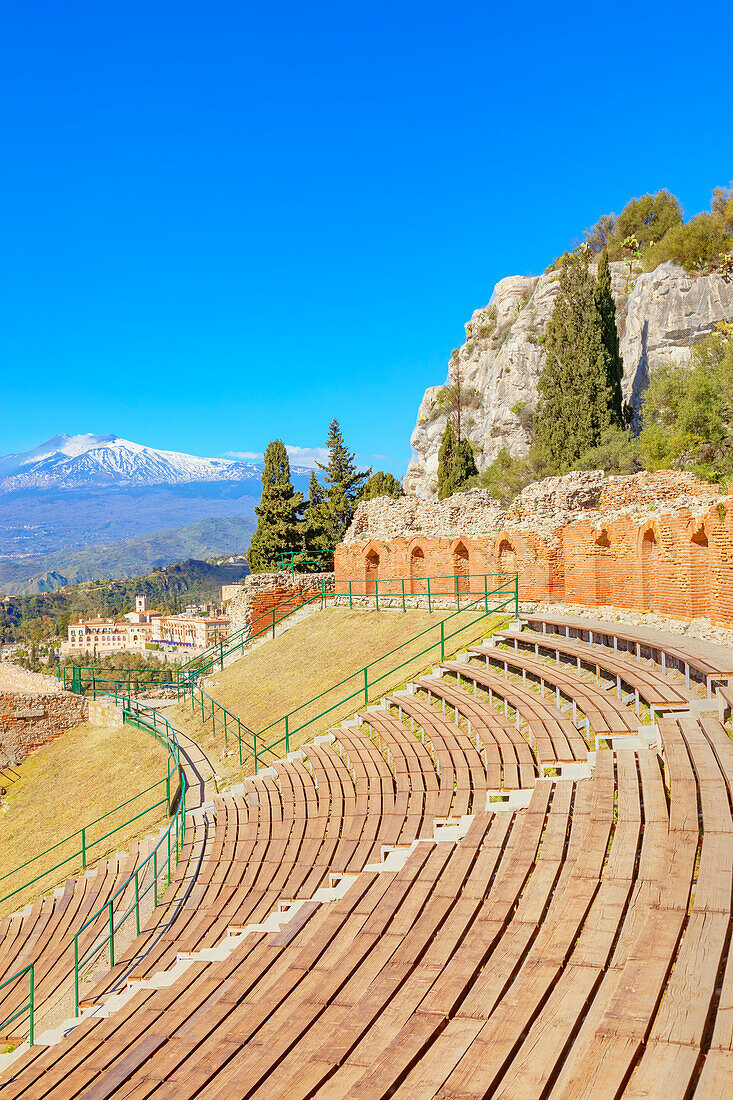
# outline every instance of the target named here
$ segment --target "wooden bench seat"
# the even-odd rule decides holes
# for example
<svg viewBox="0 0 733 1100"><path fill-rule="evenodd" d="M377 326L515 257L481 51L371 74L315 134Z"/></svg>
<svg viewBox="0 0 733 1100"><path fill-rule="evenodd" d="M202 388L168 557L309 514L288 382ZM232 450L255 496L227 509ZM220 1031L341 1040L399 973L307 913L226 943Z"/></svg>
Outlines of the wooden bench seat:
<svg viewBox="0 0 733 1100"><path fill-rule="evenodd" d="M477 749L483 759L489 789L500 789L509 790L533 786L537 772L537 766L528 743L517 731L514 724L501 712L479 700L476 696L464 690L449 677L431 678L416 682L415 687L427 693L429 699L435 697L442 700L467 720L469 727L469 735L475 737Z"/></svg>
<svg viewBox="0 0 733 1100"><path fill-rule="evenodd" d="M574 617L535 613L523 613L520 620L532 629L544 633L557 634L598 645L605 645L617 651L632 653L639 661L646 654L665 672L669 669L678 669L685 677L687 688L693 676L706 686L708 697L712 695L713 687L719 683L726 683L733 675L733 657L721 653L708 655L695 649L680 636L658 634L654 637L645 632L641 634L631 624L611 623Z"/></svg>
<svg viewBox="0 0 733 1100"><path fill-rule="evenodd" d="M556 707L528 688L523 687L502 675L475 664L459 662L446 662L442 668L456 676L481 687L489 693L489 701L493 702L494 695L503 700L506 707L511 706L516 712L518 729L522 719L528 724L531 739L530 743L535 751L540 767L552 767L559 763L583 761L587 759L587 743L571 721Z"/></svg>
<svg viewBox="0 0 733 1100"><path fill-rule="evenodd" d="M688 709L693 697L687 688L677 685L663 672L632 657L622 653L615 653L607 647L568 639L558 635L538 633L530 630L516 631L508 630L499 632L498 638L514 645L518 651L521 647L532 647L537 657L542 652L555 656L557 663L564 661L575 663L579 673L582 666L595 671L598 683L602 683L604 674L611 682L615 681L618 699L623 699L623 688L629 688L633 694L637 713L641 702L645 702L651 709L653 722L656 711Z"/></svg>
<svg viewBox="0 0 733 1100"><path fill-rule="evenodd" d="M578 710L584 715L587 721L587 730L599 736L637 734L640 726L639 717L612 693L605 690L566 665L541 659L525 651L497 646L471 647L468 652L484 659L489 668L492 664L522 676L523 686L527 685L527 680L540 684L540 693L544 696L546 688L554 694L556 704L560 709L572 709L573 724L578 725ZM568 706L562 708L561 699L568 700Z"/></svg>

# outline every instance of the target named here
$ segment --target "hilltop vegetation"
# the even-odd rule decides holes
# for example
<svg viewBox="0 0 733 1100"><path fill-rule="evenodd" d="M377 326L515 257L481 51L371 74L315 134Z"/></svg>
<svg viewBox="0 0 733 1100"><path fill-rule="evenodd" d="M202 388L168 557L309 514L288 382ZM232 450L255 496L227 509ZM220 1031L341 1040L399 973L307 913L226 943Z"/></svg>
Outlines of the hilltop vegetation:
<svg viewBox="0 0 733 1100"><path fill-rule="evenodd" d="M602 216L594 226L584 231L584 243L589 252L599 254L606 251L610 260L635 259L643 271L651 271L665 261L674 261L689 271L733 273L733 187L716 187L712 193L710 210L695 215L685 223L680 201L666 189L630 200L618 216L612 213Z"/></svg>

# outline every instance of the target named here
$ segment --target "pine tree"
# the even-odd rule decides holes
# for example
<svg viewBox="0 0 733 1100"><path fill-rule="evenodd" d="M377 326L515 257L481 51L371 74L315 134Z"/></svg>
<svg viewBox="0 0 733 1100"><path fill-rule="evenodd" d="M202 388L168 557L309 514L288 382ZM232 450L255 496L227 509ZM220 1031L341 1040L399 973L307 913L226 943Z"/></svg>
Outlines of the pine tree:
<svg viewBox="0 0 733 1100"><path fill-rule="evenodd" d="M298 514L302 508L303 494L295 491L291 479L289 459L284 445L280 439L269 443L265 452L262 479L263 490L260 504L255 510L258 517L258 526L252 538L247 557L252 572L265 572L279 568L278 554L299 549Z"/></svg>
<svg viewBox="0 0 733 1100"><path fill-rule="evenodd" d="M557 471L568 469L583 451L599 444L602 432L613 423L608 383L607 350L604 343L602 324L595 297L595 283L590 272L586 252L577 252L565 255L561 266L559 291L547 330L545 366L538 382L539 400L534 419L534 439L531 457L537 466Z"/></svg>
<svg viewBox="0 0 733 1100"><path fill-rule="evenodd" d="M606 374L609 397L609 410L612 424L621 425L623 416L623 398L622 393L623 363L620 352L616 318L616 307L611 291L611 275L607 252L604 248L599 261L595 295L596 305L600 316L602 337L606 352Z"/></svg>
<svg viewBox="0 0 733 1100"><path fill-rule="evenodd" d="M337 419L332 419L326 443L330 458L326 464L319 463L319 468L325 471L325 498L323 502L324 524L324 533L329 549L334 549L343 537L353 517L355 502L364 483L371 474L371 468L365 471L359 471L353 454L346 447Z"/></svg>
<svg viewBox="0 0 733 1100"><path fill-rule="evenodd" d="M469 442L464 439L459 441L456 436L451 419L445 429L439 452L438 469L438 498L442 500L463 488L468 480L479 472L476 467L472 449Z"/></svg>

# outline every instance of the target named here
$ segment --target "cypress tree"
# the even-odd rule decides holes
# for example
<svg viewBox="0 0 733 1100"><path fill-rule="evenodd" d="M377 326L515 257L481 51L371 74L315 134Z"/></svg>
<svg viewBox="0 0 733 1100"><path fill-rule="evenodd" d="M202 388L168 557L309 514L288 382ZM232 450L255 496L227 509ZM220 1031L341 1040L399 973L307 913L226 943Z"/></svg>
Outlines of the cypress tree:
<svg viewBox="0 0 733 1100"><path fill-rule="evenodd" d="M289 459L284 445L280 439L269 443L265 453L262 480L263 489L260 504L255 510L258 517L258 526L252 538L247 557L252 572L263 572L279 568L278 554L299 549L298 514L302 507L302 493L295 491L291 479Z"/></svg>
<svg viewBox="0 0 733 1100"><path fill-rule="evenodd" d="M346 447L337 419L332 419L326 443L330 458L326 464L319 463L319 468L325 471L325 497L323 504L325 541L328 549L334 549L343 537L353 517L355 502L364 483L371 474L371 467L366 471L359 471L353 454Z"/></svg>
<svg viewBox="0 0 733 1100"><path fill-rule="evenodd" d="M456 441L450 418L446 424L439 451L438 460L438 499L443 500L452 493L452 475Z"/></svg>
<svg viewBox="0 0 733 1100"><path fill-rule="evenodd" d="M302 541L303 549L310 551L321 551L325 553L329 551L328 541L325 531L324 498L324 490L316 477L315 472L311 472L308 489L308 497L305 510L305 516L302 526Z"/></svg>
<svg viewBox="0 0 733 1100"><path fill-rule="evenodd" d="M599 261L595 294L596 304L600 318L602 337L606 352L606 370L609 399L609 411L612 424L621 425L623 410L622 384L623 372L623 363L620 352L616 318L616 307L611 291L611 275L607 251L604 248Z"/></svg>
<svg viewBox="0 0 733 1100"><path fill-rule="evenodd" d="M534 419L534 439L531 457L536 464L558 471L569 468L582 452L598 444L602 433L612 422L608 377L607 350L604 343L601 319L595 299L595 282L590 274L587 253L577 252L565 255L561 266L559 291L547 330L545 366L538 382L539 400Z"/></svg>
<svg viewBox="0 0 733 1100"><path fill-rule="evenodd" d="M439 451L438 472L438 498L442 500L464 487L467 481L478 473L476 466L472 449L468 440L464 439L457 439L452 420L448 419Z"/></svg>

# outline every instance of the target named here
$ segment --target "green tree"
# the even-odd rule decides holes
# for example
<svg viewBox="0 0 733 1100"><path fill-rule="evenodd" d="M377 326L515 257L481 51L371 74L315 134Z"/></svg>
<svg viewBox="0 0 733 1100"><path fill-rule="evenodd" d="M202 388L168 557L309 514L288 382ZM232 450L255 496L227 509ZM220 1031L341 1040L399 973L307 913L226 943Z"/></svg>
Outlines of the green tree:
<svg viewBox="0 0 733 1100"><path fill-rule="evenodd" d="M590 274L587 253L582 251L565 255L562 262L558 293L547 331L545 366L538 382L539 400L534 419L534 436L531 459L536 466L558 472L569 469L581 453L599 442L603 431L615 422L608 382L608 360L601 319L595 296L595 282Z"/></svg>
<svg viewBox="0 0 733 1100"><path fill-rule="evenodd" d="M682 212L678 199L667 190L663 189L653 194L647 194L629 201L617 219L614 229L614 236L617 243L621 243L630 236L635 236L642 248L661 240L670 229L682 223Z"/></svg>
<svg viewBox="0 0 733 1100"><path fill-rule="evenodd" d="M462 367L459 350L453 350L448 381L437 393L431 409L432 418L445 413L451 422L455 437L458 442L462 442L467 426L467 414L470 409L478 407L481 398L476 388L466 385L462 375Z"/></svg>
<svg viewBox="0 0 733 1100"><path fill-rule="evenodd" d="M371 474L371 468L365 471L360 471L355 461L355 456L347 449L337 420L333 419L330 424L326 446L329 453L328 462L324 464L318 463L320 469L325 471L325 491L323 503L324 534L328 549L332 550L342 539L353 517L356 500L364 484Z"/></svg>
<svg viewBox="0 0 733 1100"><path fill-rule="evenodd" d="M651 469L680 468L689 470L704 478L729 485L733 474L733 327L722 322L718 332L694 346L690 365L669 365L660 367L653 373L642 403L642 429L639 442L645 465Z"/></svg>
<svg viewBox="0 0 733 1100"><path fill-rule="evenodd" d="M468 481L478 475L472 449L468 440L458 440L455 433L452 420L448 419L439 450L438 469L438 498L442 500L465 487Z"/></svg>
<svg viewBox="0 0 733 1100"><path fill-rule="evenodd" d="M402 485L390 472L376 471L370 477L359 494L358 501L368 500L383 496L397 498L403 495Z"/></svg>
<svg viewBox="0 0 733 1100"><path fill-rule="evenodd" d="M611 290L611 276L607 250L603 250L599 261L595 295L596 305L600 319L602 339L606 352L606 381L609 399L611 422L621 424L623 416L623 398L622 393L623 363L619 348L619 343L616 319L616 306Z"/></svg>
<svg viewBox="0 0 733 1100"><path fill-rule="evenodd" d="M324 490L316 477L315 472L311 472L308 489L308 497L306 502L304 519L301 527L302 535L302 546L303 550L320 552L326 555L332 551L325 528L326 520L324 502ZM320 560L309 561L304 555L298 562L299 571L314 572L321 571L324 566Z"/></svg>
<svg viewBox="0 0 733 1100"><path fill-rule="evenodd" d="M291 479L289 459L284 445L280 439L269 443L265 452L262 476L262 497L259 505L255 510L258 517L258 526L252 538L247 557L252 572L262 572L274 570L279 566L278 557L280 553L299 549L298 515L302 507L302 493L295 491Z"/></svg>

